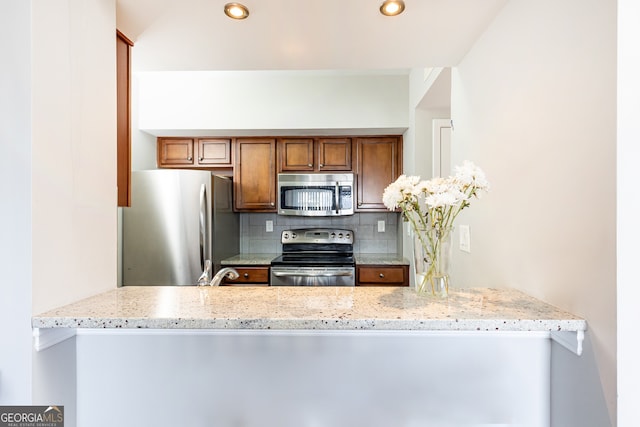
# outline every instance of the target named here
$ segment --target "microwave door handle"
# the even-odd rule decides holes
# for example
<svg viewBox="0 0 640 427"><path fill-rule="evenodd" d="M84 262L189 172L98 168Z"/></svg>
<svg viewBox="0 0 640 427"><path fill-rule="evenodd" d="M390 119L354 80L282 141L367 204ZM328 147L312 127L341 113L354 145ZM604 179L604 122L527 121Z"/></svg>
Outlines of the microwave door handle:
<svg viewBox="0 0 640 427"><path fill-rule="evenodd" d="M339 183L336 183L335 188L335 193L334 198L335 196L336 215L339 215L340 211L340 187Z"/></svg>

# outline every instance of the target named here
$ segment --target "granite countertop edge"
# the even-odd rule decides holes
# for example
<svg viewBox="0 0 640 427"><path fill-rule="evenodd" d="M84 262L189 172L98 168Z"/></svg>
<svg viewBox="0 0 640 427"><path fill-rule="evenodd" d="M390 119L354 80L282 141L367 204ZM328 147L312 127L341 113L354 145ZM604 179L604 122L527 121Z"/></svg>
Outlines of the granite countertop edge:
<svg viewBox="0 0 640 427"><path fill-rule="evenodd" d="M472 288L455 290L448 299L439 300L418 295L410 288L378 287L332 288L320 287L305 288L293 287L151 287L147 286L118 288L32 317L32 328L136 329L274 330L376 331L583 331L587 329L586 320L513 289Z"/></svg>
<svg viewBox="0 0 640 427"><path fill-rule="evenodd" d="M428 319L418 320L369 319L355 320L315 319L165 319L130 318L123 319L109 318L41 318L35 317L32 322L32 327L45 329L54 328L109 329L163 329L216 330L307 330L340 331L471 331L497 332L502 331L517 332L568 332L583 331L587 329L586 320L508 319L504 320L498 319L485 320L471 319L435 320Z"/></svg>

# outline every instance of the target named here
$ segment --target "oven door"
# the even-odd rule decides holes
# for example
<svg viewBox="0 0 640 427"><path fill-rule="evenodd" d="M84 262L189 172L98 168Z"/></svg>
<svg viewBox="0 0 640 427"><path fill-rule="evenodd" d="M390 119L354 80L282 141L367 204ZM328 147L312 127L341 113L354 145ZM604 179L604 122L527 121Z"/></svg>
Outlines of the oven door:
<svg viewBox="0 0 640 427"><path fill-rule="evenodd" d="M285 266L284 266L271 266L271 286L355 286L355 270L354 266L330 267Z"/></svg>

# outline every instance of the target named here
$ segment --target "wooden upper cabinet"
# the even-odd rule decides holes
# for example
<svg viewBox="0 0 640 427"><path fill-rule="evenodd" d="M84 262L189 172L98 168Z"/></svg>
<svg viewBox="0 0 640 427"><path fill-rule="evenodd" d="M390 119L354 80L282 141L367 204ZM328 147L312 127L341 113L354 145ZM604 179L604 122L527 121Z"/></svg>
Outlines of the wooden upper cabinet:
<svg viewBox="0 0 640 427"><path fill-rule="evenodd" d="M198 140L198 165L228 166L232 166L231 151L231 139L225 139L203 138Z"/></svg>
<svg viewBox="0 0 640 427"><path fill-rule="evenodd" d="M351 156L351 138L282 138L278 140L279 172L307 172L340 171L352 171Z"/></svg>
<svg viewBox="0 0 640 427"><path fill-rule="evenodd" d="M241 212L277 212L277 201L276 184L277 172L298 172L302 173L325 172L353 172L355 176L355 212L383 212L387 210L382 201L383 190L400 175L402 170L402 136L326 137L283 137L229 137L225 138L209 137L159 137L157 143L157 160L159 168L207 169L226 174L233 173L234 181L234 210Z"/></svg>
<svg viewBox="0 0 640 427"><path fill-rule="evenodd" d="M235 142L234 179L234 203L237 211L267 212L276 212L276 138L237 138Z"/></svg>
<svg viewBox="0 0 640 427"><path fill-rule="evenodd" d="M210 169L221 168L232 168L231 145L231 138L194 138L160 137L157 142L157 163L159 168L206 168Z"/></svg>
<svg viewBox="0 0 640 427"><path fill-rule="evenodd" d="M279 171L286 172L293 172L297 171L304 172L310 172L315 170L314 151L314 142L313 138L287 138L278 140L279 164Z"/></svg>
<svg viewBox="0 0 640 427"><path fill-rule="evenodd" d="M159 167L188 167L194 165L194 139L190 138L158 138L157 156L157 162Z"/></svg>
<svg viewBox="0 0 640 427"><path fill-rule="evenodd" d="M134 44L126 36L119 31L116 31L116 69L117 91L117 206L130 206L131 196L130 192L131 154L131 114L130 91L130 76L131 48Z"/></svg>
<svg viewBox="0 0 640 427"><path fill-rule="evenodd" d="M399 177L402 169L402 137L363 137L354 139L356 163L356 175L357 189L356 212L383 211L387 210L382 201L382 196L385 188Z"/></svg>
<svg viewBox="0 0 640 427"><path fill-rule="evenodd" d="M351 155L352 151L351 138L322 138L317 140L318 150L318 169L321 171L351 171L352 169Z"/></svg>

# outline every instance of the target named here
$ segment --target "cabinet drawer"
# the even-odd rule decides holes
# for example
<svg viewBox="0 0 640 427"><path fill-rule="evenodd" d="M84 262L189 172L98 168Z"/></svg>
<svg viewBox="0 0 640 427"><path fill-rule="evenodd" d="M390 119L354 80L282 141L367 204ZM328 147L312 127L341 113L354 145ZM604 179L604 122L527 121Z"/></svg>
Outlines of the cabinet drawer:
<svg viewBox="0 0 640 427"><path fill-rule="evenodd" d="M235 268L239 275L238 279L232 280L225 278L224 283L229 285L252 284L257 284L268 285L269 281L269 266L260 267L239 267Z"/></svg>
<svg viewBox="0 0 640 427"><path fill-rule="evenodd" d="M381 265L379 266L361 266L357 268L357 284L363 286L379 285L396 286L408 286L408 266L402 265L395 266Z"/></svg>

